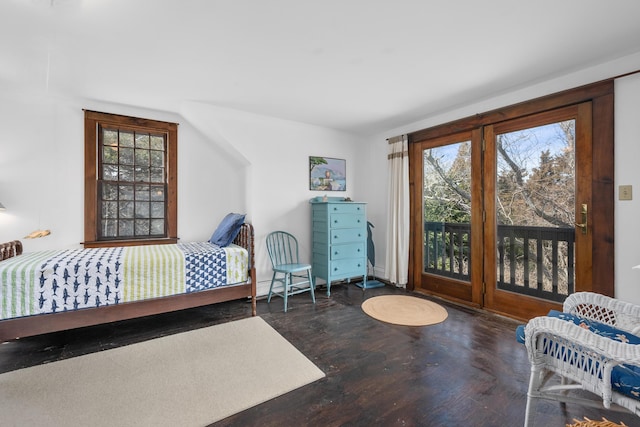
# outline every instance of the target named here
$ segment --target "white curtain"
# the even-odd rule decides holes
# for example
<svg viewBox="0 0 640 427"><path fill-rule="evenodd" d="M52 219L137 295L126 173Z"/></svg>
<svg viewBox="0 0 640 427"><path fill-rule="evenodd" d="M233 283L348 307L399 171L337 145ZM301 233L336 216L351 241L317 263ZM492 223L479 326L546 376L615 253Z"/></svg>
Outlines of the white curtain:
<svg viewBox="0 0 640 427"><path fill-rule="evenodd" d="M409 220L410 216L409 207L409 171L408 148L408 139L406 135L388 139L389 146L388 163L388 182L389 196L387 218L388 216L387 231L387 249L385 271L390 282L399 287L406 287L408 279L409 237Z"/></svg>

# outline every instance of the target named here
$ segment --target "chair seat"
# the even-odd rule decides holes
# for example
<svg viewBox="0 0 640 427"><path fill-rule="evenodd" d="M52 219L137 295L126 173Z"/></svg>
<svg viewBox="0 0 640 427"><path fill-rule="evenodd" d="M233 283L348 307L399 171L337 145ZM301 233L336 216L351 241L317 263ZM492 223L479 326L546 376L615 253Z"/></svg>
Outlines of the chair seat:
<svg viewBox="0 0 640 427"><path fill-rule="evenodd" d="M294 263L289 264L283 264L275 265L273 268L274 271L285 273L290 273L303 271L307 270L311 268L311 264Z"/></svg>

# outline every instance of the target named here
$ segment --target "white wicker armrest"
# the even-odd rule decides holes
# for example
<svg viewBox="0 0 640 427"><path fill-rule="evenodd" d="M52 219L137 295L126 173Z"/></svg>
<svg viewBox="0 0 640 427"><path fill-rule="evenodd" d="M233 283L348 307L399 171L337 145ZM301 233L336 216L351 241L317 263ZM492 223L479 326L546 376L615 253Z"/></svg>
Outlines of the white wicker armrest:
<svg viewBox="0 0 640 427"><path fill-rule="evenodd" d="M595 351L608 359L617 362L616 364L625 363L640 366L640 345L634 345L621 342L596 334L569 321L557 318L542 316L530 320L525 328L525 344L528 348L533 348L534 340L539 339L541 335L556 337L569 341L584 347L590 351Z"/></svg>
<svg viewBox="0 0 640 427"><path fill-rule="evenodd" d="M627 364L640 366L640 345L627 344L601 336L582 328L571 322L557 318L547 317L538 317L529 321L525 329L525 343L530 361L532 366L542 366L581 384L583 388L601 396L605 407L609 408L612 400L611 379L611 371L616 365Z"/></svg>
<svg viewBox="0 0 640 427"><path fill-rule="evenodd" d="M581 317L604 323L637 335L640 333L640 306L596 293L588 292L578 292L568 296L563 305L563 311Z"/></svg>

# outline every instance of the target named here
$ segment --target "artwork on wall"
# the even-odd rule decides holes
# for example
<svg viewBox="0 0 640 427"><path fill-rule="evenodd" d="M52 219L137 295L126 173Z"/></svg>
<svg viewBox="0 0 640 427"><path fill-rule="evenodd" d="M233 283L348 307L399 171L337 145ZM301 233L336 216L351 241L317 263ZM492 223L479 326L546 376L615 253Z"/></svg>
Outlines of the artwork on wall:
<svg viewBox="0 0 640 427"><path fill-rule="evenodd" d="M321 157L309 156L309 190L326 191L346 191L346 160L326 157Z"/></svg>

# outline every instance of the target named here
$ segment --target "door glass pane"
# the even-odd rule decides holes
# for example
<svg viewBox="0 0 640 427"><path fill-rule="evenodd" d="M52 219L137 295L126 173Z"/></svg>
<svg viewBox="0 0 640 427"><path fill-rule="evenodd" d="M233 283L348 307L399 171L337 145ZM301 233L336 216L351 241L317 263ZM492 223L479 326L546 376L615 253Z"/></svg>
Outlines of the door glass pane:
<svg viewBox="0 0 640 427"><path fill-rule="evenodd" d="M496 135L497 162L496 207L498 236L497 255L497 288L556 301L563 301L566 296L573 292L574 283L575 193L575 119Z"/></svg>
<svg viewBox="0 0 640 427"><path fill-rule="evenodd" d="M423 272L450 277L466 281L470 281L471 197L471 141L465 141L423 150L424 173L423 180L424 247Z"/></svg>

